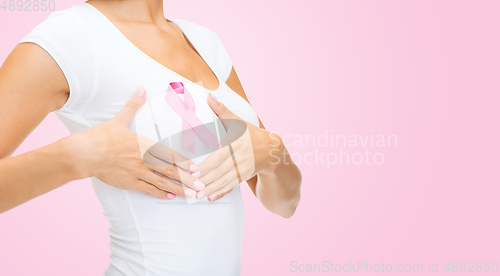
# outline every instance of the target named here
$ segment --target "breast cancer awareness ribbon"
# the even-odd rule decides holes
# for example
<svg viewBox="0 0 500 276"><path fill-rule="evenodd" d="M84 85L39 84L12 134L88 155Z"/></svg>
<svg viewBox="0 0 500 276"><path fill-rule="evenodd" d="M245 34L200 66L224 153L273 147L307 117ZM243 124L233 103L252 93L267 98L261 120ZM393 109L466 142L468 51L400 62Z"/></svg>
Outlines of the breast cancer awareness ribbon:
<svg viewBox="0 0 500 276"><path fill-rule="evenodd" d="M192 153L195 154L195 133L214 151L218 149L218 139L200 120L195 113L195 103L190 93L184 86L182 82L171 82L166 92L165 98L169 104L183 120L182 125L183 132L182 133L183 146ZM179 97L180 93L184 95L184 101Z"/></svg>

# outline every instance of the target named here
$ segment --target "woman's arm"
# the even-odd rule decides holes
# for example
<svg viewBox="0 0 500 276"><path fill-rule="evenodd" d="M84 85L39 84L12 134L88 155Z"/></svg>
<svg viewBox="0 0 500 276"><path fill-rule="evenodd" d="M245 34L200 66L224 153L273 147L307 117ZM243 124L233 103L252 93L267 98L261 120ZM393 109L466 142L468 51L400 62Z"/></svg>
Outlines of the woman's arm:
<svg viewBox="0 0 500 276"><path fill-rule="evenodd" d="M277 134L269 133L269 137L274 148L271 153L273 157L271 162L275 169L268 173L263 171L246 181L255 195L269 211L287 218L291 217L295 211L300 201L300 188L302 180L302 176L299 168L291 159L285 146L281 138ZM226 82L229 87L250 103L243 88L238 76L233 66L230 76ZM265 128L259 117L260 128L265 129Z"/></svg>
<svg viewBox="0 0 500 276"><path fill-rule="evenodd" d="M21 43L15 47L0 68L0 159L10 156L24 140L41 122L49 113L62 107L68 98L69 94L69 86L60 68L48 53L40 47L31 43Z"/></svg>
<svg viewBox="0 0 500 276"><path fill-rule="evenodd" d="M288 218L294 214L300 200L300 188L302 179L300 171L290 158L282 140L277 134L265 130L259 118L260 129L247 122L247 128L249 135L244 135L231 143L232 149L225 147L219 150L219 154L212 154L199 166L201 174L200 180L207 185L204 191L198 192L199 199L208 196L211 201L219 199L236 187L242 180L246 180L255 195L268 210L283 217ZM232 131L231 126L231 119L240 119L230 111L222 104L209 97L207 100L212 109L220 118L228 129L228 133ZM227 82L228 86L248 101L234 68L233 67ZM234 170L233 159L238 163L238 170Z"/></svg>
<svg viewBox="0 0 500 276"><path fill-rule="evenodd" d="M0 69L0 131L0 212L4 212L37 196L56 188L65 183L77 178L71 163L74 159L69 155L68 144L61 140L31 152L7 159L22 142L50 112L63 106L69 95L69 88L63 73L52 58L41 48L33 44L23 43L14 48Z"/></svg>
<svg viewBox="0 0 500 276"><path fill-rule="evenodd" d="M64 75L57 64L48 53L36 44L22 43L15 47L0 69L0 214L73 180L94 176L108 184L122 189L135 190L163 199L171 199L175 195L186 196L184 188L155 173L158 172L173 179L178 180L191 187L196 178L174 167L160 164L150 165L144 163L137 135L128 128L129 124L135 113L145 101L145 91L138 90L137 98L133 96L120 113L110 120L95 126L83 132L73 134L54 143L13 157L9 157L22 142L40 123L49 113L62 107L68 98L69 88ZM188 170L191 160L183 160L181 168ZM169 161L169 156L157 156Z"/></svg>

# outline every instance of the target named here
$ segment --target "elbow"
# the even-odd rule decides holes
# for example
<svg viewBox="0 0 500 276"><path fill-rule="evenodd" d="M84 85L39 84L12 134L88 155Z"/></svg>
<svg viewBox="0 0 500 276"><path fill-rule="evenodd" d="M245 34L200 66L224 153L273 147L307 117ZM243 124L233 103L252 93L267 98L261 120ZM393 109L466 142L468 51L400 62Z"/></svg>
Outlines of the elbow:
<svg viewBox="0 0 500 276"><path fill-rule="evenodd" d="M11 209L13 208L10 208L4 204L0 204L0 215L3 214Z"/></svg>
<svg viewBox="0 0 500 276"><path fill-rule="evenodd" d="M289 205L290 206L288 209L289 211L285 214L281 216L288 219L293 216L300 202L301 197L300 190L297 193L296 197L293 199Z"/></svg>
<svg viewBox="0 0 500 276"><path fill-rule="evenodd" d="M267 210L286 219L291 218L295 213L299 204L301 197L301 193L302 175L300 171L296 165L294 165L296 169L293 177L289 178L291 181L277 192L272 195L261 196L257 196L261 202Z"/></svg>
<svg viewBox="0 0 500 276"><path fill-rule="evenodd" d="M297 180L297 181L294 186L295 186L294 190L295 190L292 194L292 196L283 200L282 206L283 206L279 211L274 213L280 216L287 219L292 217L294 214L300 202L301 196L301 190L302 176L300 172L297 167L298 174L295 179Z"/></svg>
<svg viewBox="0 0 500 276"><path fill-rule="evenodd" d="M288 203L286 208L284 208L274 213L286 219L288 219L292 217L294 215L300 201L300 193L293 202Z"/></svg>
<svg viewBox="0 0 500 276"><path fill-rule="evenodd" d="M300 190L298 190L294 195L294 196L287 199L283 199L279 202L277 202L274 204L268 204L268 206L265 206L267 210L286 219L288 219L292 217L295 213L297 209L300 202L301 197Z"/></svg>

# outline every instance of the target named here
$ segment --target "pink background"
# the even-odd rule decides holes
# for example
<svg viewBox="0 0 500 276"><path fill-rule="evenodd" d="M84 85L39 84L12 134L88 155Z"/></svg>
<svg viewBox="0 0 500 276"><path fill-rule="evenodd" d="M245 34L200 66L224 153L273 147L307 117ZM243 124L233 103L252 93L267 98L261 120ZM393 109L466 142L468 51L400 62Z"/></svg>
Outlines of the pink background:
<svg viewBox="0 0 500 276"><path fill-rule="evenodd" d="M268 129L287 136L288 148L303 172L302 200L294 216L287 220L267 212L254 197L247 186L243 188L246 211L242 275L292 275L290 263L304 264L331 261L339 264L362 261L372 264L390 263L394 272L399 264L422 264L426 272L429 261L438 262L442 273L446 261L500 261L499 186L499 144L500 40L498 35L500 2L495 0L469 1L398 1L331 1L307 0L203 1L165 1L166 17L188 19L213 29L225 44L251 103ZM0 215L0 275L66 275L101 275L108 264L108 225L88 179L74 182ZM300 145L297 141L302 137L318 138L326 132L335 135L396 135L398 143L389 147L343 147L344 151L352 154L369 150L384 155L384 162L379 165L338 163L328 166L310 156L316 152L339 153L338 146ZM0 63L22 37L48 16L49 12L5 12L0 9ZM70 134L52 113L28 138L18 150L17 154L45 145ZM56 10L66 9L82 1L56 1Z"/></svg>

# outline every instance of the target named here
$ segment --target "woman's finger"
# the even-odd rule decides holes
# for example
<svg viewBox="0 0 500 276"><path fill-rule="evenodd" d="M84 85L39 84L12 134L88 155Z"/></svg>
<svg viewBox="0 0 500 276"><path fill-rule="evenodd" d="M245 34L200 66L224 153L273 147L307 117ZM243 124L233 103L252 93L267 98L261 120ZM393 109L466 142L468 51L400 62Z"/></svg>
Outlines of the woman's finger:
<svg viewBox="0 0 500 276"><path fill-rule="evenodd" d="M140 86L126 104L119 113L115 115L114 119L118 121L125 126L129 127L128 126L138 110L144 104L145 100L145 96L146 92L144 87Z"/></svg>
<svg viewBox="0 0 500 276"><path fill-rule="evenodd" d="M200 177L200 181L206 185L211 185L211 183L215 181L221 177L229 171L229 170L234 169L235 163L234 165L234 160L230 157L224 160L220 165L207 172L206 171L202 177Z"/></svg>
<svg viewBox="0 0 500 276"><path fill-rule="evenodd" d="M178 167L173 165L165 166L154 166L147 164L146 165L150 170L158 172L164 176L183 184L194 190L204 190L205 186L202 181L197 178L191 174L186 172Z"/></svg>
<svg viewBox="0 0 500 276"><path fill-rule="evenodd" d="M238 185L239 184L237 175L236 170L232 169L234 170L230 170L215 181L213 182L209 185L207 185L203 191L198 192L197 197L198 199L202 199L211 194L232 183L234 183L235 179Z"/></svg>
<svg viewBox="0 0 500 276"><path fill-rule="evenodd" d="M144 155L143 160L148 164L155 166L160 166L168 164L175 165L186 171L190 171L191 165L194 165L194 162L173 149L170 148L160 143L156 143L149 148Z"/></svg>
<svg viewBox="0 0 500 276"><path fill-rule="evenodd" d="M134 182L133 186L133 190L135 190L147 195L150 196L161 199L167 199L165 200L176 198L168 195L172 193L170 193L159 189L155 186L138 179Z"/></svg>
<svg viewBox="0 0 500 276"><path fill-rule="evenodd" d="M212 153L199 165L197 167L201 177L205 175L210 171L221 165L227 158L231 159L231 152L228 146L221 148L216 151Z"/></svg>
<svg viewBox="0 0 500 276"><path fill-rule="evenodd" d="M177 184L173 182L169 179L158 174L153 171L149 170L148 168L144 168L144 171L135 175L138 179L150 184L158 189L178 195L182 197L193 197L197 194L195 191L187 187L183 187L181 184Z"/></svg>
<svg viewBox="0 0 500 276"><path fill-rule="evenodd" d="M233 179L231 182L220 189L210 194L208 194L208 200L212 202L221 198L230 192L240 184L238 180L239 179Z"/></svg>

